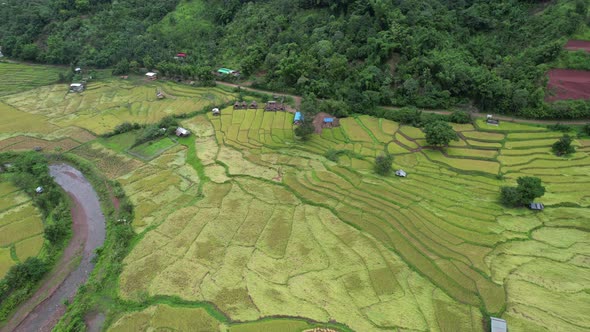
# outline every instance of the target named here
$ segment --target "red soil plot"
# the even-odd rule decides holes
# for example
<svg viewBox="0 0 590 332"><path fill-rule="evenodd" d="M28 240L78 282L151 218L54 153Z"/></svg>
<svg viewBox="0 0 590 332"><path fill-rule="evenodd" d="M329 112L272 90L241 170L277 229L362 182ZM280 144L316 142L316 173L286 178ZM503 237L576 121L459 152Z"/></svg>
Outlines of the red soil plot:
<svg viewBox="0 0 590 332"><path fill-rule="evenodd" d="M549 75L548 92L547 101L552 101L568 99L590 99L590 71L586 71L562 69L551 69L548 74Z"/></svg>
<svg viewBox="0 0 590 332"><path fill-rule="evenodd" d="M585 50L586 52L590 52L590 41L576 40L569 40L566 44L564 49L574 51L578 50Z"/></svg>

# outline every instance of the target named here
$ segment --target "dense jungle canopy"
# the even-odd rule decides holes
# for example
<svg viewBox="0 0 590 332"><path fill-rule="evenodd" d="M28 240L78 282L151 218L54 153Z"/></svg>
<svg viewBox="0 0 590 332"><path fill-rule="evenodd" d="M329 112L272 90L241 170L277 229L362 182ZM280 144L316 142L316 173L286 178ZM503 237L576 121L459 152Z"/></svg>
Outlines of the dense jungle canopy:
<svg viewBox="0 0 590 332"><path fill-rule="evenodd" d="M125 62L138 66L160 69L166 75L197 79L214 68L223 66L239 70L259 87L302 94L312 93L316 96L341 101L354 111L372 109L377 105L409 105L432 108L448 108L457 105L472 105L481 110L541 117L555 116L556 108L571 108L569 118L590 113L588 102L546 104L546 72L563 52L563 46L570 36L588 30L588 2L584 0L529 1L517 0L262 0L254 1L228 0L3 0L0 10L0 44L5 55L24 60L55 64L66 64L102 68ZM177 52L187 52L188 58L181 63L173 58ZM590 59L582 56L580 62Z"/></svg>

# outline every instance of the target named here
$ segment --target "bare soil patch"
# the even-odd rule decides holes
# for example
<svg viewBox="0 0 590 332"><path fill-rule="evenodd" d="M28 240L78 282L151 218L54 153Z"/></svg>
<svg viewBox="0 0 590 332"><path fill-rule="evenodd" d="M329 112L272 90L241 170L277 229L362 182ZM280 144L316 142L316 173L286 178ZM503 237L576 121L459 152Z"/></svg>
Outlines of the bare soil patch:
<svg viewBox="0 0 590 332"><path fill-rule="evenodd" d="M331 127L338 127L340 126L339 121L339 119L334 116L324 112L320 112L315 116L313 121L313 125L315 129L315 133L320 134L321 134L323 128L325 128L324 125L324 119L327 118L333 118L334 122L332 123Z"/></svg>
<svg viewBox="0 0 590 332"><path fill-rule="evenodd" d="M590 71L573 70L563 69L552 69L548 72L549 78L548 88L550 95L545 99L548 101L552 101L570 99L590 99Z"/></svg>
<svg viewBox="0 0 590 332"><path fill-rule="evenodd" d="M579 50L583 50L587 52L590 52L590 41L578 40L570 40L566 43L565 48L566 50L570 50L574 51Z"/></svg>

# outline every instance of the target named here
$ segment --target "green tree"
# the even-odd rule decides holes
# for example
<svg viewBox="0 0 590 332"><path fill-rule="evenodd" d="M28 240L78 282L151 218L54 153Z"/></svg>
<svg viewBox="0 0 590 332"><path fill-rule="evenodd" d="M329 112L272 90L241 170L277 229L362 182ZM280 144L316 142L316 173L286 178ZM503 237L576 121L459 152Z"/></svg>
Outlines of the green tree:
<svg viewBox="0 0 590 332"><path fill-rule="evenodd" d="M472 122L471 116L468 112L456 110L449 117L450 122L461 124L465 124L470 123Z"/></svg>
<svg viewBox="0 0 590 332"><path fill-rule="evenodd" d="M575 152L575 147L571 146L572 140L572 139L568 134L564 134L559 140L552 145L552 149L554 153L558 156L560 156L570 154Z"/></svg>
<svg viewBox="0 0 590 332"><path fill-rule="evenodd" d="M428 123L424 128L427 144L435 146L447 146L451 140L458 140L457 135L451 126L447 123L439 120Z"/></svg>
<svg viewBox="0 0 590 332"><path fill-rule="evenodd" d="M295 128L294 132L296 136L300 137L303 141L306 141L312 136L310 135L314 133L315 129L312 122L312 116L309 114L304 113L304 120L300 125Z"/></svg>
<svg viewBox="0 0 590 332"><path fill-rule="evenodd" d="M520 206L527 205L532 202L537 198L543 196L545 192L545 188L541 185L541 179L534 177L519 177L517 180L517 187L508 187L506 186L501 188L501 202L508 206Z"/></svg>
<svg viewBox="0 0 590 332"><path fill-rule="evenodd" d="M520 193L522 199L521 204L527 204L533 201L535 198L543 196L545 192L545 187L543 187L541 183L541 179L536 177L519 177L517 180L517 185L518 183L517 189Z"/></svg>
<svg viewBox="0 0 590 332"><path fill-rule="evenodd" d="M126 59L121 59L123 60L119 61L115 67L112 72L113 75L124 75L129 73L130 67L129 61Z"/></svg>
<svg viewBox="0 0 590 332"><path fill-rule="evenodd" d="M68 231L67 227L61 222L57 222L57 223L46 226L44 230L44 235L45 239L46 239L53 244L56 244L60 242L67 235Z"/></svg>
<svg viewBox="0 0 590 332"><path fill-rule="evenodd" d="M375 166L374 168L376 173L383 176L386 176L390 174L392 170L393 155L392 155L388 153L377 156L375 160Z"/></svg>

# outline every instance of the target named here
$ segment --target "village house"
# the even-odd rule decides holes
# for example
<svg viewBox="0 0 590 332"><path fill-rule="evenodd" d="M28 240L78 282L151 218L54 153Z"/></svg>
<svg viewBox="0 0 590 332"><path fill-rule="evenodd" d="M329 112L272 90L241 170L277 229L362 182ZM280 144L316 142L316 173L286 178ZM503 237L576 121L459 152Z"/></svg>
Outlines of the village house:
<svg viewBox="0 0 590 332"><path fill-rule="evenodd" d="M144 75L150 80L156 80L157 78L157 73L153 72L149 72Z"/></svg>

